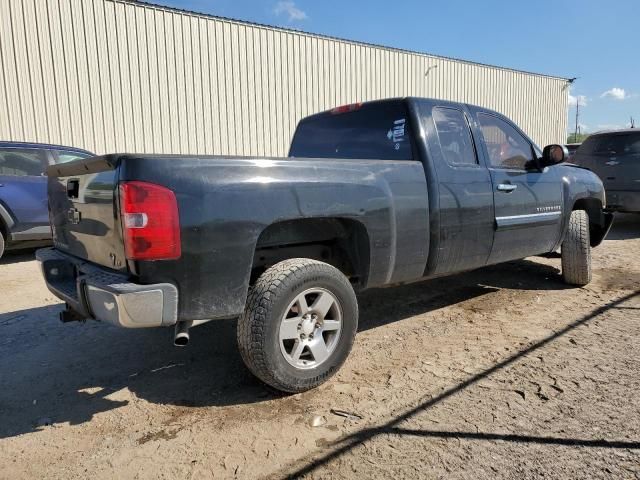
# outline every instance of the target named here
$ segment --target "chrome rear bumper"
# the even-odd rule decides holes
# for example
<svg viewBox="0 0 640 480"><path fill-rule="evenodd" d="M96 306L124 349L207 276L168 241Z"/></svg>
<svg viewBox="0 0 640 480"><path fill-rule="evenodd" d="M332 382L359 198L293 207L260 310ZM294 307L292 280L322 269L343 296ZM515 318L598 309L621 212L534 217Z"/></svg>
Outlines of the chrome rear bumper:
<svg viewBox="0 0 640 480"><path fill-rule="evenodd" d="M127 328L145 328L176 325L177 319L178 293L175 285L166 283L143 285L131 282L126 275L117 273L64 253L54 248L47 248L36 251L36 258L40 263L47 286L52 293L67 303L68 307L82 318L90 318Z"/></svg>

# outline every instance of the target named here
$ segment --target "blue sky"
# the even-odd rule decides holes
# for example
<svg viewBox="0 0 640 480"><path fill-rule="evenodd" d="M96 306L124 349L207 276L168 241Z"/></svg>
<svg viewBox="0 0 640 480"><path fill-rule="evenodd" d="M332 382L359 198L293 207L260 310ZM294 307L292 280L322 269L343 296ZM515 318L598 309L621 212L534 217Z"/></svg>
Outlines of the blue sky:
<svg viewBox="0 0 640 480"><path fill-rule="evenodd" d="M640 0L536 0L532 1L512 0L365 0L152 0L153 3L239 19L378 44L570 78L579 76L570 92L570 101L574 106L569 113L570 131L575 124L575 102L580 101L582 131L593 131L627 126L632 115L640 127L640 28Z"/></svg>

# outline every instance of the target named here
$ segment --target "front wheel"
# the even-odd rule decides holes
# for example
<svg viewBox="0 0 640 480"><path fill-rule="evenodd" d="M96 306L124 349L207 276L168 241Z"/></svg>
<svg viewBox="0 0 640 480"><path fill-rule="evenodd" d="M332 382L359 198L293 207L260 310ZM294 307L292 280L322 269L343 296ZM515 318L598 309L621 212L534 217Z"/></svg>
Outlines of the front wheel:
<svg viewBox="0 0 640 480"><path fill-rule="evenodd" d="M591 260L591 251L589 225L589 219L586 211L582 210L574 210L571 214L565 238L562 244L561 251L562 272L565 282L572 285L583 286L589 283L592 277Z"/></svg>
<svg viewBox="0 0 640 480"><path fill-rule="evenodd" d="M3 233L0 230L0 257L1 259L3 255L5 250L5 241Z"/></svg>
<svg viewBox="0 0 640 480"><path fill-rule="evenodd" d="M291 259L276 264L262 274L250 291L245 311L238 321L237 334L238 345L244 362L253 374L268 385L285 392L294 393L311 389L325 382L342 366L351 350L357 328L358 316L357 298L349 281L340 271L325 263L308 259Z"/></svg>

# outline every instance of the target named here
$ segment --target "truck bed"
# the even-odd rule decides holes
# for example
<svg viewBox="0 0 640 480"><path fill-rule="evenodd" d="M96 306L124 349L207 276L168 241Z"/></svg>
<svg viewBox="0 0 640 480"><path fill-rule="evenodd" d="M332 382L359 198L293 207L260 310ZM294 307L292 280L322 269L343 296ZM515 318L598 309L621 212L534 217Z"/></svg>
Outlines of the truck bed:
<svg viewBox="0 0 640 480"><path fill-rule="evenodd" d="M419 278L423 274L429 249L428 222L415 222L416 218L428 218L427 187L422 163L415 161L334 159L254 158L241 157L113 154L51 167L48 172L55 248L74 256L131 276L141 283L167 283L176 285L179 291L178 320L191 320L234 317L243 311L256 246L267 228L293 220L326 218L339 219L361 225L370 235L366 254L369 267L363 286L373 286ZM143 181L165 186L175 192L178 204L182 253L179 259L158 261L133 261L125 259L117 184L127 181Z"/></svg>

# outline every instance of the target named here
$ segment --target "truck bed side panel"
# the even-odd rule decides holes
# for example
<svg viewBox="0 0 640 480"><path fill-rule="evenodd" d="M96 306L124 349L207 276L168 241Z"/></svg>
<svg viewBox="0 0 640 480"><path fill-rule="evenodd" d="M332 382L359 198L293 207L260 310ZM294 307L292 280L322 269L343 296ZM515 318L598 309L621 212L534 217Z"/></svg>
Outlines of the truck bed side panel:
<svg viewBox="0 0 640 480"><path fill-rule="evenodd" d="M428 255L428 206L425 176L420 162L406 161L299 159L260 159L209 157L172 157L129 156L121 158L121 180L141 180L165 185L176 192L181 222L182 257L177 261L139 262L128 266L143 282L169 282L179 286L179 318L185 320L234 317L244 309L256 243L262 231L273 223L304 218L344 218L360 222L366 228L370 243L369 277L366 281L367 287L421 278Z"/></svg>

